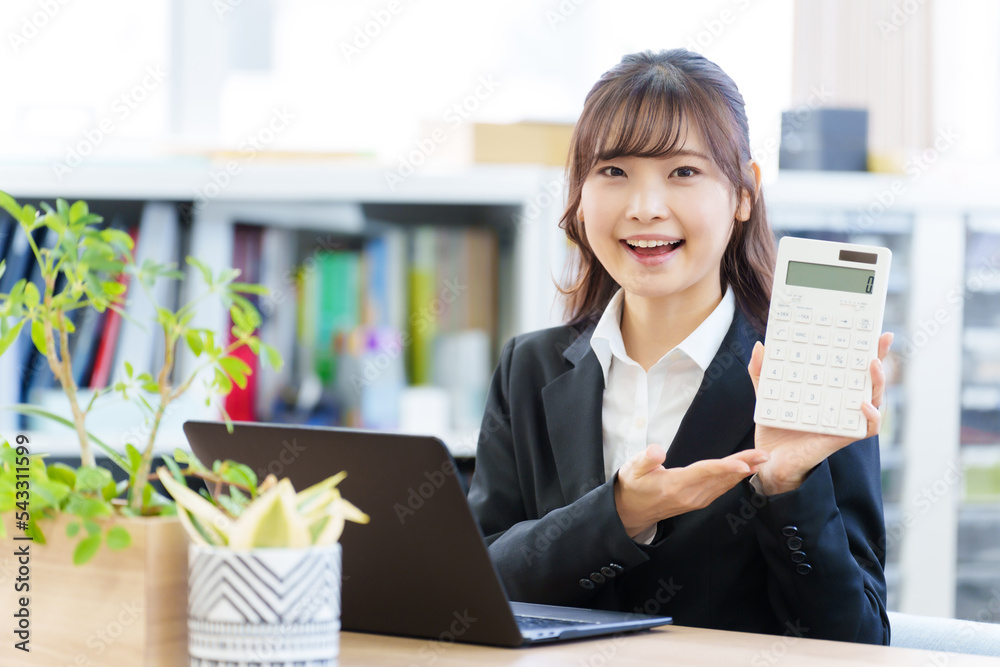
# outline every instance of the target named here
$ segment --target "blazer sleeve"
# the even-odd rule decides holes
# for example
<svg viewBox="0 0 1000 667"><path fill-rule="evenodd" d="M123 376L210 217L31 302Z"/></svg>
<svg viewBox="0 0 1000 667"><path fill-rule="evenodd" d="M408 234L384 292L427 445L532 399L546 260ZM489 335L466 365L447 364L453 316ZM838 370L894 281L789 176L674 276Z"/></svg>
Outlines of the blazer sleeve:
<svg viewBox="0 0 1000 667"><path fill-rule="evenodd" d="M756 535L768 566L767 590L771 606L789 631L797 636L888 645L890 631L886 608L886 587L884 575L885 527L882 506L878 438L874 437L856 442L833 454L811 471L798 490L767 497L756 494L748 482L744 482L753 505L760 508L756 523Z"/></svg>
<svg viewBox="0 0 1000 667"><path fill-rule="evenodd" d="M532 447L543 446L543 437L530 427L519 441L515 442L511 408L511 377L517 337L506 343L491 382L476 454L476 464L468 496L471 508L484 534L490 552L510 600L576 606L600 606L596 600L619 572L649 560L649 556L627 534L617 513L613 491L614 478L588 492L575 501L541 516L531 494L533 475L530 455ZM532 391L529 387L521 386L520 391Z"/></svg>

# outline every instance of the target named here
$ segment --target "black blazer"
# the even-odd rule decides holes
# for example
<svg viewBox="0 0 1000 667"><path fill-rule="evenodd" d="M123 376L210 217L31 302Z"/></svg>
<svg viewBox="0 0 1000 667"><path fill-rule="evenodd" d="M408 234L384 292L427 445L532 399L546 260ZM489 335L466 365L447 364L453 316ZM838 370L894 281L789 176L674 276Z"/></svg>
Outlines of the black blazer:
<svg viewBox="0 0 1000 667"><path fill-rule="evenodd" d="M491 383L468 497L507 591L512 600L670 615L681 625L884 644L889 641L884 572L885 535L877 437L852 443L813 469L798 490L765 499L745 479L706 508L661 521L651 545L640 545L628 537L614 507L613 480L604 481L602 430L603 374L590 342L595 323L580 327L560 326L513 337L505 345ZM664 466L676 467L754 447L754 391L746 369L754 341L761 339L738 309L734 320L672 442Z"/></svg>

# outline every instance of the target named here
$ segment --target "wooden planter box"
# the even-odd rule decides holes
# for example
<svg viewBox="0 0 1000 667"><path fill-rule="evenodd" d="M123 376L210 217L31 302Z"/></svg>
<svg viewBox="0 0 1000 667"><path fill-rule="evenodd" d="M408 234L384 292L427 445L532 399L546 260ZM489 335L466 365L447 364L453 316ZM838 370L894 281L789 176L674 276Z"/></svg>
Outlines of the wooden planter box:
<svg viewBox="0 0 1000 667"><path fill-rule="evenodd" d="M4 517L8 532L0 554L0 616L4 629L0 650L0 665L28 665L35 667L185 667L189 664L187 652L187 537L177 518L119 519L132 535L132 545L127 549L112 553L104 544L90 563L74 567L71 556L78 540L65 537L66 516L41 524L48 543L43 545L28 541L15 541L9 516ZM20 639L12 633L18 623L14 615L20 608L19 597L30 597L30 655L13 647ZM14 554L22 545L29 545L30 592L16 592L20 564Z"/></svg>

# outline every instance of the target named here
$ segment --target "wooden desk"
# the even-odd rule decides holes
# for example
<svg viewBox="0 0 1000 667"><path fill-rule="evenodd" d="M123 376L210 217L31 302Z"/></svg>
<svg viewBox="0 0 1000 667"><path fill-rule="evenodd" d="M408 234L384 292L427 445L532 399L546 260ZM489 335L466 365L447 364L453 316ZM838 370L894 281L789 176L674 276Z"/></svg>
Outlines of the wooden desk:
<svg viewBox="0 0 1000 667"><path fill-rule="evenodd" d="M935 667L998 666L1000 659L994 658L789 637L785 637L672 626L633 635L582 640L554 645L515 649L498 648L348 632L341 632L340 667L376 666L427 667L442 667L478 665L515 665L519 667L548 667L565 665L575 667L635 666L647 667L652 664L698 667L805 667L885 665L895 667Z"/></svg>

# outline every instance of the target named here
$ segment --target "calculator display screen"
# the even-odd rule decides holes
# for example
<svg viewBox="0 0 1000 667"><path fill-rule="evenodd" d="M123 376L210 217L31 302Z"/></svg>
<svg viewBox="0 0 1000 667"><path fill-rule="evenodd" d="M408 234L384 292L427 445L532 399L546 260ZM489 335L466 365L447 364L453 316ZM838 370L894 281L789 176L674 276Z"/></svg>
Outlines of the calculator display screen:
<svg viewBox="0 0 1000 667"><path fill-rule="evenodd" d="M790 285L833 290L863 294L873 294L875 271L803 262L789 261L786 279L786 284Z"/></svg>

